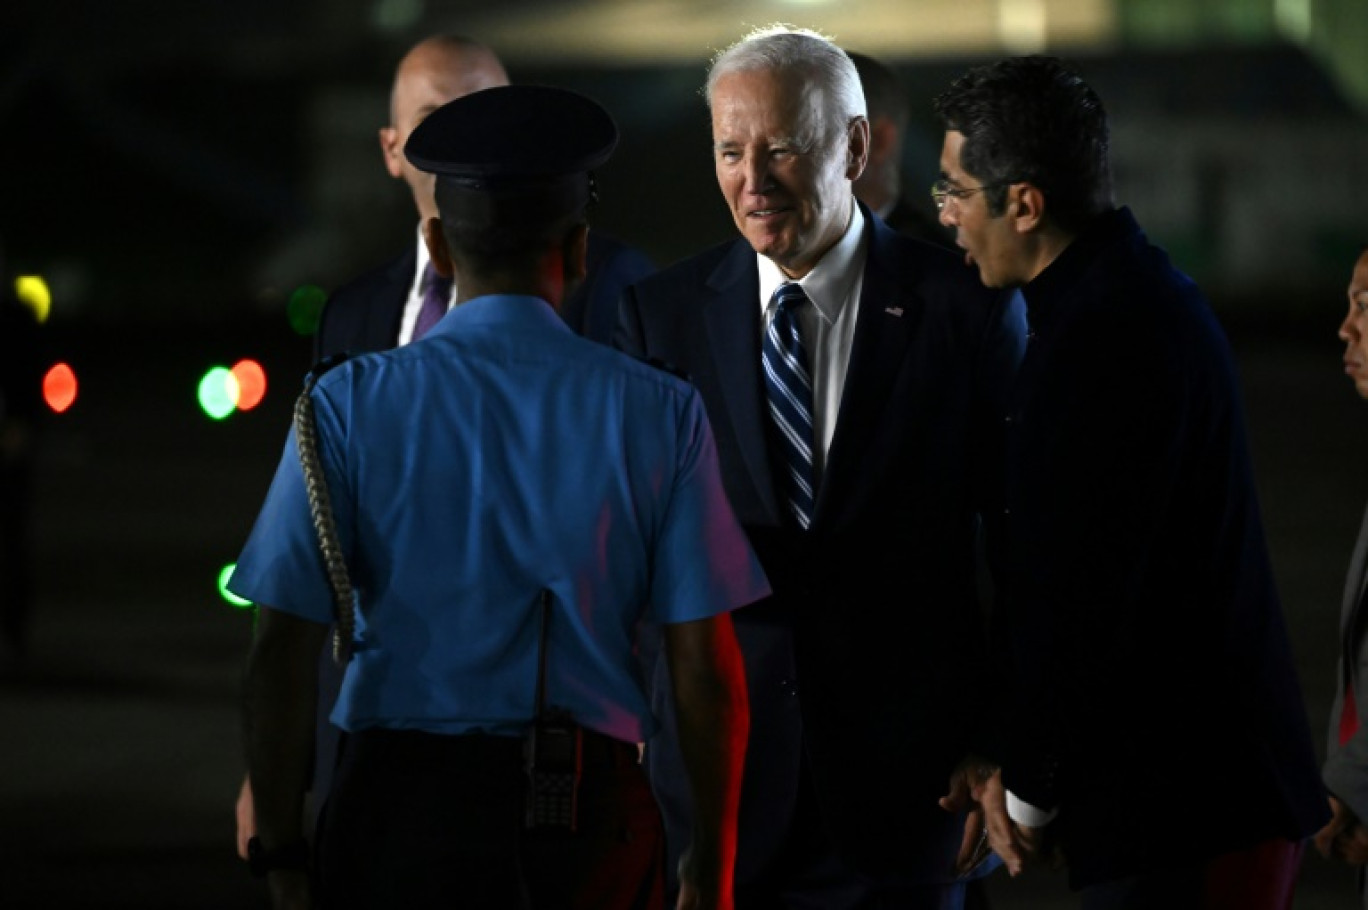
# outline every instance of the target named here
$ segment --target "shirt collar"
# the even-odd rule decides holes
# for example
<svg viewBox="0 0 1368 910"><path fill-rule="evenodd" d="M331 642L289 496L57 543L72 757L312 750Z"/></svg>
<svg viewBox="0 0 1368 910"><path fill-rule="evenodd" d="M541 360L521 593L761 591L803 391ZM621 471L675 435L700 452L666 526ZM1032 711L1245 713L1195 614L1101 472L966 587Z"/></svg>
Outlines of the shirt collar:
<svg viewBox="0 0 1368 910"><path fill-rule="evenodd" d="M430 256L423 233L423 226L421 220L416 230L416 262L414 282L410 289L414 293L420 292L422 279L426 268L430 261Z"/></svg>
<svg viewBox="0 0 1368 910"><path fill-rule="evenodd" d="M458 332L463 325L494 325L509 328L539 328L572 333L569 327L557 314L554 308L546 301L536 296L516 294L489 294L468 300L458 307L454 307L425 335L425 339L434 335Z"/></svg>
<svg viewBox="0 0 1368 910"><path fill-rule="evenodd" d="M863 254L865 247L865 220L860 207L852 198L850 219L842 237L816 264L803 278L797 280L823 320L829 324L834 324L863 268ZM771 259L757 253L761 311L765 311L774 292L781 284L791 281Z"/></svg>

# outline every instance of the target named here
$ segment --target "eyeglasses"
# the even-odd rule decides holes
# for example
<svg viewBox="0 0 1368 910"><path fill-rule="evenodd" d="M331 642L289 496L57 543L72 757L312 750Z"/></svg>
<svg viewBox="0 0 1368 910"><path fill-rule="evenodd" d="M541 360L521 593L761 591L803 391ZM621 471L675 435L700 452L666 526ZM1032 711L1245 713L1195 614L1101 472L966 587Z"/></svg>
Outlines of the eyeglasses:
<svg viewBox="0 0 1368 910"><path fill-rule="evenodd" d="M952 185L946 179L942 178L934 182L930 189L930 193L937 210L940 211L944 209L949 198L953 198L958 201L980 192L1009 185L1014 181L1001 181L970 188L959 188Z"/></svg>

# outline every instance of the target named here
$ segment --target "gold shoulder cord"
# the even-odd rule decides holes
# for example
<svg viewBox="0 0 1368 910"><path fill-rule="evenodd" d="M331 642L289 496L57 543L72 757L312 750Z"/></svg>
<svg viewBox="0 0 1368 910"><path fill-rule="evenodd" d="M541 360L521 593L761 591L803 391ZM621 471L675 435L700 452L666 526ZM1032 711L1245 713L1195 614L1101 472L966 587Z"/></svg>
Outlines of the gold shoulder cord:
<svg viewBox="0 0 1368 910"><path fill-rule="evenodd" d="M317 434L311 393L318 377L310 373L304 390L296 401L293 418L297 444L314 526L334 597L337 617L333 632L332 649L333 661L340 666L345 666L350 656L355 624L353 591L341 549L324 473L318 455Z"/></svg>

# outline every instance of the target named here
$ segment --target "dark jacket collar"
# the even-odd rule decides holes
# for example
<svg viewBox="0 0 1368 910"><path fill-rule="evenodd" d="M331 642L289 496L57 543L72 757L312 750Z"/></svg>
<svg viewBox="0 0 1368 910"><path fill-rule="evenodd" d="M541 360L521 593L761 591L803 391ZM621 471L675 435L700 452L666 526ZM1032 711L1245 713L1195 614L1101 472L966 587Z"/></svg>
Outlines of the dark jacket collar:
<svg viewBox="0 0 1368 910"><path fill-rule="evenodd" d="M1143 233L1128 207L1121 207L1096 216L1053 261L1031 281L1021 288L1027 306L1028 318L1033 329L1039 330L1059 318L1062 301L1104 250L1115 244L1143 241Z"/></svg>

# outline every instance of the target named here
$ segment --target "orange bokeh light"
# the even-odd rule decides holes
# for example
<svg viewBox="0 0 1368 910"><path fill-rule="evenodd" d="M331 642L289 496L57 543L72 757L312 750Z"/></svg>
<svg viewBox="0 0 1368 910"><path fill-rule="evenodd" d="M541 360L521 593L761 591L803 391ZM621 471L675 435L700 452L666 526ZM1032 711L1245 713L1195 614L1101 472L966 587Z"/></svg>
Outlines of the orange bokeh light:
<svg viewBox="0 0 1368 910"><path fill-rule="evenodd" d="M75 373L67 363L58 363L49 369L43 380L43 394L45 402L56 413L63 413L73 404L76 398L78 385Z"/></svg>
<svg viewBox="0 0 1368 910"><path fill-rule="evenodd" d="M260 364L252 360L241 360L231 368L231 372L238 385L238 396L236 404L238 409L244 411L252 409L263 400L266 390L266 374Z"/></svg>

